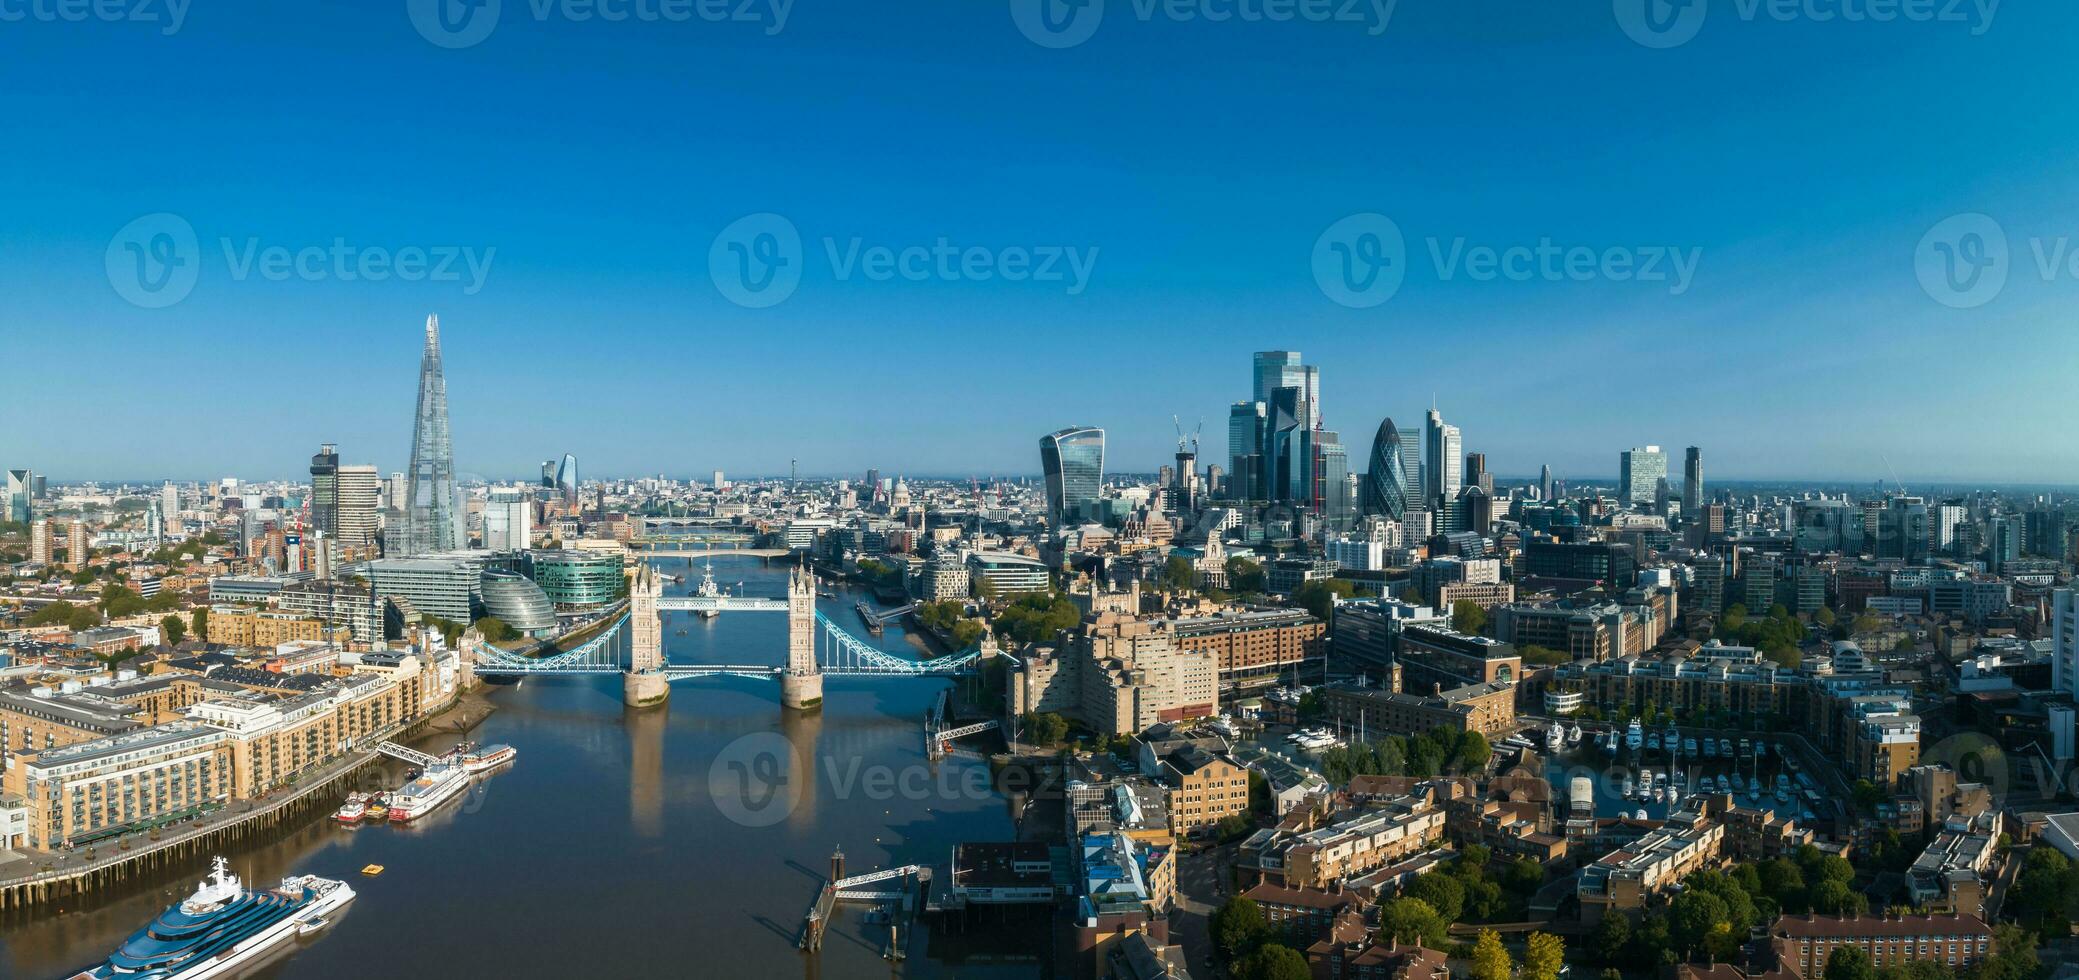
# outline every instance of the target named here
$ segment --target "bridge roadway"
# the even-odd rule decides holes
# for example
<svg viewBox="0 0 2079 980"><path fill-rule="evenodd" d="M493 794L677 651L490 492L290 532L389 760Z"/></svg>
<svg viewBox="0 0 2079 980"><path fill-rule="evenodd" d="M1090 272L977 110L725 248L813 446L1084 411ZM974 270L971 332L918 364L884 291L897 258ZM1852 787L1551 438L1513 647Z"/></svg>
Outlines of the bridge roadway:
<svg viewBox="0 0 2079 980"><path fill-rule="evenodd" d="M984 653L980 648L922 661L879 649L836 626L821 612L814 614L814 626L824 629L826 638L816 658L818 673L826 675L948 677L967 673ZM624 674L630 669L613 642L630 621L632 614L624 614L617 622L580 647L556 655L536 658L504 651L473 639L465 642L478 676L521 676L559 674ZM716 665L666 663L658 673L670 681L719 676L736 676L760 679L779 678L785 673L781 666L732 664ZM707 601L721 603L717 609L785 611L786 604L777 600L719 597ZM659 603L686 603L698 597L671 597ZM663 608L696 608L689 605L668 605Z"/></svg>
<svg viewBox="0 0 2079 980"><path fill-rule="evenodd" d="M731 548L705 549L665 548L646 547L637 541L630 549L630 553L642 557L693 558L739 555L766 558L785 557L793 553L789 549Z"/></svg>

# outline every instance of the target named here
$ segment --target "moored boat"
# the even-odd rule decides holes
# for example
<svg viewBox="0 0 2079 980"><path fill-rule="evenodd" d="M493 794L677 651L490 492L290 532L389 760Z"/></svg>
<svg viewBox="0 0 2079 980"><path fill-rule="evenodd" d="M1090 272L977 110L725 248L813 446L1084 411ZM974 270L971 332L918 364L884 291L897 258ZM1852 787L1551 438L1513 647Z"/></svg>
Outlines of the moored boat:
<svg viewBox="0 0 2079 980"><path fill-rule="evenodd" d="M342 824L358 824L365 818L367 807L367 798L362 794L357 792L350 794L345 802L335 813L335 819Z"/></svg>
<svg viewBox="0 0 2079 980"><path fill-rule="evenodd" d="M72 980L116 980L127 976L155 980L199 980L232 976L253 965L284 942L324 927L325 916L352 901L356 893L345 882L308 875L285 877L278 889L249 891L221 856L212 862L212 873L190 897L168 908L144 928L131 935L105 962L75 974Z"/></svg>
<svg viewBox="0 0 2079 980"><path fill-rule="evenodd" d="M515 759L517 753L514 747L504 744L493 744L468 750L461 755L460 762L465 771L472 774L483 772Z"/></svg>
<svg viewBox="0 0 2079 980"><path fill-rule="evenodd" d="M426 815L442 804L462 794L470 784L469 773L461 764L438 762L429 766L403 787L390 794L388 805L388 817L393 822L407 822Z"/></svg>

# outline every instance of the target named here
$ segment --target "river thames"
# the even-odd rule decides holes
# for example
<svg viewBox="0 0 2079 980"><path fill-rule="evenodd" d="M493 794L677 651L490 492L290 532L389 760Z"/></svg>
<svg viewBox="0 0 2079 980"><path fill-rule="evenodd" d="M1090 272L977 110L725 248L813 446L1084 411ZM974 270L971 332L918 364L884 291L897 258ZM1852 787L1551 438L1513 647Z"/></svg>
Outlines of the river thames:
<svg viewBox="0 0 2079 980"><path fill-rule="evenodd" d="M830 677L820 713L783 714L773 680L719 678L675 683L664 709L625 710L619 676L578 676L486 686L485 697L498 710L467 737L516 746L516 764L478 779L469 797L410 826L339 827L327 815L270 842L225 854L250 885L272 886L285 873L311 873L348 880L360 895L333 927L251 975L275 978L648 975L887 976L892 967L879 956L888 931L849 906L830 930L820 955L802 954L794 945L835 847L843 848L849 874L904 864L945 865L956 841L1016 839L1015 805L991 788L984 762L960 758L927 762L920 721L949 680ZM185 896L207 869L198 866L177 880L160 881L82 907L40 911L0 933L0 977L60 977L99 960L167 905ZM1051 972L1046 928L976 928L965 934L918 934L898 972L907 976L1027 977ZM730 612L708 621L689 613L664 614L667 656L676 663L782 663L786 647L785 617L778 613ZM783 597L786 566L727 556L714 561L716 578L747 595ZM882 638L867 637L852 606L864 594L827 582L819 606L833 621L908 657L922 648L894 622ZM697 585L702 570L680 559L662 559L657 567L687 580L666 589L684 595ZM458 739L449 735L420 739L416 746L437 752ZM389 786L403 781L401 763L384 769ZM357 873L369 863L386 867L377 878Z"/></svg>

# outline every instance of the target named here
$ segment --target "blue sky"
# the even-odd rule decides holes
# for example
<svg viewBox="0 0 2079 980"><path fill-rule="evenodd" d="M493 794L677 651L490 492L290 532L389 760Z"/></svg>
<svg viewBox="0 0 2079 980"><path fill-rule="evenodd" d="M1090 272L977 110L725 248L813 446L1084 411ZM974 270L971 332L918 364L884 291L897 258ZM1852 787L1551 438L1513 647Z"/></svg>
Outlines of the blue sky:
<svg viewBox="0 0 2079 980"><path fill-rule="evenodd" d="M588 475L782 473L1015 474L1036 470L1036 437L1070 423L1106 426L1114 469L1152 469L1172 447L1171 414L1206 422L1208 458L1223 456L1226 407L1248 392L1251 350L1297 348L1322 369L1324 415L1361 457L1382 414L1413 426L1433 396L1498 473L1610 474L1628 445L1704 446L1712 475L1743 478L1942 479L2079 483L2079 400L2069 396L2079 337L2070 254L2046 278L2036 258L2079 249L2079 128L2069 93L2079 10L2067 4L1964 6L1933 22L1842 20L1840 0L1773 8L1719 0L1685 44L1652 49L1619 29L1625 1L1399 0L1386 23L1179 19L1235 9L1233 0L1107 0L1087 41L1056 49L1027 39L1007 2L791 3L779 31L764 0L753 23L575 20L574 0L508 0L479 44L443 48L415 29L407 2L190 3L171 36L161 22L0 21L0 100L10 137L0 159L0 338L8 363L0 461L68 479L292 475L323 440L350 461L403 466L423 316L442 316L459 470L503 478L574 451ZM1479 278L1432 256L1545 242L1642 260L1662 249L1696 258L1689 280ZM1325 230L1364 212L1389 217L1406 241L1399 291L1363 309L1332 302L1312 265ZM733 221L774 213L799 237L798 283L776 306L740 306L718 287L710 257ZM1915 278L1932 227L1970 212L1990 216L2009 250L2004 287L1955 309ZM335 243L360 252L488 255L484 275L343 282L328 264L270 279L241 257ZM178 303L151 309L125 299L123 228L163 212L193 229L195 281ZM943 241L995 271L1058 248L1089 263L1082 280L1012 281L924 268L918 280L872 276L845 255Z"/></svg>

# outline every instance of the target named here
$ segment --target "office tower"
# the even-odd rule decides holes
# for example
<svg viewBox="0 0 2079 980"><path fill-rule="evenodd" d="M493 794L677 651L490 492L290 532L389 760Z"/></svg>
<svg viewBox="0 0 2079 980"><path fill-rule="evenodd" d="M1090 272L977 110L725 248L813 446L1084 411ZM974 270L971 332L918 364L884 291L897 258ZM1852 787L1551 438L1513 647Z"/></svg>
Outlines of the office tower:
<svg viewBox="0 0 2079 980"><path fill-rule="evenodd" d="M32 474L30 484L32 500L45 501L49 499L47 480L46 476L42 474Z"/></svg>
<svg viewBox="0 0 2079 980"><path fill-rule="evenodd" d="M389 477L386 483L386 499L383 506L401 513L406 510L408 486L404 473L394 471Z"/></svg>
<svg viewBox="0 0 2079 980"><path fill-rule="evenodd" d="M1253 395L1255 401L1269 405L1278 389L1290 387L1306 390L1308 370L1301 362L1301 353L1289 351L1267 351L1255 353L1253 359Z"/></svg>
<svg viewBox="0 0 2079 980"><path fill-rule="evenodd" d="M48 519L39 519L31 523L31 561L41 565L47 565L51 562L53 545L52 532Z"/></svg>
<svg viewBox="0 0 2079 980"><path fill-rule="evenodd" d="M1312 486L1310 496L1312 507L1320 515L1326 530L1337 533L1347 532L1356 522L1356 499L1349 491L1347 448L1340 444L1339 434L1331 430L1317 430L1313 435Z"/></svg>
<svg viewBox="0 0 2079 980"><path fill-rule="evenodd" d="M1683 517L1685 521L1694 521L1702 511L1704 495L1703 468L1700 447L1691 446L1686 448L1685 457L1683 504Z"/></svg>
<svg viewBox="0 0 2079 980"><path fill-rule="evenodd" d="M165 525L170 533L177 534L182 532L183 526L180 514L180 496L178 488L174 483L169 481L164 484L161 491L160 507Z"/></svg>
<svg viewBox="0 0 2079 980"><path fill-rule="evenodd" d="M1620 454L1620 500L1629 505L1652 504L1657 481L1666 476L1666 457L1657 445L1629 449Z"/></svg>
<svg viewBox="0 0 2079 980"><path fill-rule="evenodd" d="M565 453L556 468L553 485L557 492L557 496L567 506L573 509L580 507L578 465L574 454Z"/></svg>
<svg viewBox="0 0 2079 980"><path fill-rule="evenodd" d="M1312 409L1304 397L1305 387L1291 386L1276 390L1269 408L1264 464L1267 478L1266 500L1307 502L1311 497L1313 431L1308 424Z"/></svg>
<svg viewBox="0 0 2079 980"><path fill-rule="evenodd" d="M1181 442L1175 455L1175 464L1171 477L1171 508L1180 515L1188 515L1196 510L1200 495L1199 477L1196 464L1195 437L1189 447Z"/></svg>
<svg viewBox="0 0 2079 980"><path fill-rule="evenodd" d="M33 472L26 469L12 469L7 472L7 521L26 524L32 520Z"/></svg>
<svg viewBox="0 0 2079 980"><path fill-rule="evenodd" d="M1439 411L1433 406L1425 419L1423 487L1425 503L1433 510L1449 510L1454 506L1463 483L1462 470L1463 460L1460 431L1458 427L1444 423Z"/></svg>
<svg viewBox="0 0 2079 980"><path fill-rule="evenodd" d="M1991 525L1990 545L1987 555L1987 569L1996 574L2003 572L2008 564L2021 558L2025 550L2025 518L2019 514L2008 514L1995 518Z"/></svg>
<svg viewBox="0 0 2079 980"><path fill-rule="evenodd" d="M311 528L329 537L337 537L339 498L338 489L339 455L334 444L322 444L319 452L312 457L309 470L312 488L310 506Z"/></svg>
<svg viewBox="0 0 2079 980"><path fill-rule="evenodd" d="M1041 458L1047 496L1049 524L1057 533L1070 523L1084 520L1095 514L1102 478L1105 435L1103 429L1092 427L1070 427L1043 437L1040 441Z"/></svg>
<svg viewBox="0 0 2079 980"><path fill-rule="evenodd" d="M531 544L533 504L523 488L499 488L491 491L483 514L484 548L495 551L524 550Z"/></svg>
<svg viewBox="0 0 2079 980"><path fill-rule="evenodd" d="M77 571L87 568L90 556L89 538L86 525L83 520L73 520L68 527L68 548L67 561L69 569Z"/></svg>
<svg viewBox="0 0 2079 980"><path fill-rule="evenodd" d="M1958 503L1952 502L1929 507L1929 529L1931 549L1947 554L1953 553L1959 539L1959 529L1968 520L1966 507Z"/></svg>
<svg viewBox="0 0 2079 980"><path fill-rule="evenodd" d="M545 489L555 489L557 485L556 474L557 460L551 459L542 461L539 485Z"/></svg>
<svg viewBox="0 0 2079 980"><path fill-rule="evenodd" d="M437 316L428 316L419 381L413 443L407 488L402 555L419 555L460 549L466 543L457 539L457 494L454 479L453 458Z"/></svg>
<svg viewBox="0 0 2079 980"><path fill-rule="evenodd" d="M1548 501L1553 499L1553 480L1549 464L1541 464L1538 482L1539 499Z"/></svg>
<svg viewBox="0 0 2079 980"><path fill-rule="evenodd" d="M2024 553L2035 556L2059 559L2064 558L2068 550L2069 526L2065 513L2061 510L2039 509L2028 511L2025 517L2026 531Z"/></svg>
<svg viewBox="0 0 2079 980"><path fill-rule="evenodd" d="M330 535L330 546L342 549L365 559L374 557L379 523L379 499L382 483L378 469L372 465L346 465L337 469L338 503L336 525Z"/></svg>
<svg viewBox="0 0 2079 980"><path fill-rule="evenodd" d="M156 542L163 542L165 538L164 524L160 509L155 505L148 505L145 511L147 523L146 535Z"/></svg>
<svg viewBox="0 0 2079 980"><path fill-rule="evenodd" d="M1493 478L1486 468L1484 453L1467 453L1465 459L1464 478L1466 485L1479 487L1483 493L1490 495L1493 493Z"/></svg>
<svg viewBox="0 0 2079 980"><path fill-rule="evenodd" d="M713 471L713 486L718 492L727 488L724 471L718 469Z"/></svg>
<svg viewBox="0 0 2079 980"><path fill-rule="evenodd" d="M1375 435L1367 472L1361 487L1360 502L1362 513L1368 516L1376 515L1399 521L1405 519L1412 490L1413 475L1406 468L1407 450L1397 429L1390 417L1382 421Z"/></svg>
<svg viewBox="0 0 2079 980"><path fill-rule="evenodd" d="M1267 418L1266 403L1258 401L1238 402L1231 407L1228 431L1230 468L1228 476L1231 491L1226 495L1233 500L1264 499L1263 448Z"/></svg>

